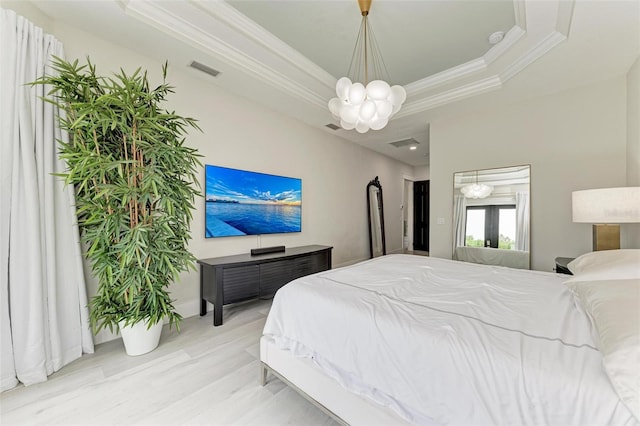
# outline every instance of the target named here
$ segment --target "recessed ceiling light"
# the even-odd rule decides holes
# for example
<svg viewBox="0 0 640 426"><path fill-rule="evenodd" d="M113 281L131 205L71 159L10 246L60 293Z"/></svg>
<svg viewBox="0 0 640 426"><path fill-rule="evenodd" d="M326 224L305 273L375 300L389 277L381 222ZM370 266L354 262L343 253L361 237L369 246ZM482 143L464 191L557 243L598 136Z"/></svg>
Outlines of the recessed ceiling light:
<svg viewBox="0 0 640 426"><path fill-rule="evenodd" d="M408 148L411 150L416 150L417 148L417 146L415 145L413 145Z"/></svg>
<svg viewBox="0 0 640 426"><path fill-rule="evenodd" d="M503 40L504 36L504 32L502 31L498 31L493 33L488 37L488 41L491 43L489 44L496 44Z"/></svg>

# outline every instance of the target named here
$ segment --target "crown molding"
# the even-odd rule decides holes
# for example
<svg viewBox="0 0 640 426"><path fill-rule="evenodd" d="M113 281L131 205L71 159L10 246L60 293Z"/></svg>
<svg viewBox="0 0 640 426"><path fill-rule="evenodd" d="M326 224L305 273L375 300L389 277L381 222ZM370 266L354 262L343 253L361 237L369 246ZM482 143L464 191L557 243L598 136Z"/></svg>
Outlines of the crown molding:
<svg viewBox="0 0 640 426"><path fill-rule="evenodd" d="M480 80L428 97L405 104L393 118L398 118L412 115L446 104L483 93L502 87L502 82L499 76L496 75Z"/></svg>
<svg viewBox="0 0 640 426"><path fill-rule="evenodd" d="M554 31L549 34L531 49L508 66L504 70L499 73L500 77L504 82L508 81L535 61L547 53L556 46L567 39L566 36L556 31Z"/></svg>
<svg viewBox="0 0 640 426"><path fill-rule="evenodd" d="M526 19L526 0L513 0L514 8L515 26L519 27L525 31L527 30Z"/></svg>
<svg viewBox="0 0 640 426"><path fill-rule="evenodd" d="M486 71L487 66L512 48L527 32L519 26L515 25L507 33L502 41L491 48L484 56L417 81L408 84L404 86L408 96L414 96L443 85Z"/></svg>
<svg viewBox="0 0 640 426"><path fill-rule="evenodd" d="M195 0L189 0L193 5L219 20L240 33L266 48L272 53L309 75L331 90L335 90L336 78L281 40L225 2L206 2Z"/></svg>
<svg viewBox="0 0 640 426"><path fill-rule="evenodd" d="M575 2L574 0L569 1L561 1L558 6L558 9L556 25L556 31L562 34L566 37L568 37L574 10Z"/></svg>
<svg viewBox="0 0 640 426"><path fill-rule="evenodd" d="M442 85L444 85L469 76L482 72L486 70L486 63L484 59L479 58L422 79L405 85L404 87L407 93L407 96L414 96Z"/></svg>
<svg viewBox="0 0 640 426"><path fill-rule="evenodd" d="M262 62L255 59L226 42L194 25L182 17L163 8L162 4L151 0L134 0L124 5L125 13L146 22L155 27L160 29L217 58L230 64L260 80L276 88L292 95L317 107L326 108L327 102L324 97L287 77Z"/></svg>
<svg viewBox="0 0 640 426"><path fill-rule="evenodd" d="M508 31L503 40L491 48L483 57L487 65L493 62L508 51L510 49L522 38L523 38L526 32L521 26L515 25Z"/></svg>
<svg viewBox="0 0 640 426"><path fill-rule="evenodd" d="M149 0L120 0L126 13L182 40L211 56L296 99L323 110L327 110L328 94L332 92L337 79L225 2L188 0L180 7L173 11L171 2L166 3ZM574 6L574 0L559 0L555 20L555 30L531 47L521 43L529 35L526 29L526 3L533 0L513 0L516 25L509 30L502 41L494 46L482 57L405 85L409 102L404 105L395 117L404 117L455 101L500 88L505 83L567 38ZM502 65L487 76L488 66L507 53L514 52L516 46L525 53L509 64ZM278 64L286 64L293 73L277 69ZM448 89L441 87L458 82L459 86ZM309 79L320 84L308 89ZM266 53L259 60L255 53L261 50ZM472 82L462 84L459 80L475 78ZM304 78L296 78L293 74L298 73ZM229 34L233 34L234 40L228 39ZM270 65L264 58L272 59ZM430 96L425 96L430 91L434 93ZM245 41L252 47L247 49Z"/></svg>
<svg viewBox="0 0 640 426"><path fill-rule="evenodd" d="M550 33L545 37L531 49L500 72L501 79L505 82L512 78L531 64L568 38L572 18L575 4L575 0L559 0L556 18L555 30ZM521 0L515 0L514 5L518 5ZM522 1L521 9L525 9L524 1ZM516 13L516 20L519 13L525 13L517 10ZM522 19L523 23L526 19Z"/></svg>

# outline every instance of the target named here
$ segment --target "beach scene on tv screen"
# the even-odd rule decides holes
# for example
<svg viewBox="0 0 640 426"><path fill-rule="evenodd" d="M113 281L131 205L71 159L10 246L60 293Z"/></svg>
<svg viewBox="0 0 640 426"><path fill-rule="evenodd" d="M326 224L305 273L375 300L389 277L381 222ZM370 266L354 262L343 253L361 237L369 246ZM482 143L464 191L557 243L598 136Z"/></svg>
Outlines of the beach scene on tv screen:
<svg viewBox="0 0 640 426"><path fill-rule="evenodd" d="M206 238L297 232L301 232L301 179L259 173L210 165L205 166L206 183L205 188L206 212Z"/></svg>

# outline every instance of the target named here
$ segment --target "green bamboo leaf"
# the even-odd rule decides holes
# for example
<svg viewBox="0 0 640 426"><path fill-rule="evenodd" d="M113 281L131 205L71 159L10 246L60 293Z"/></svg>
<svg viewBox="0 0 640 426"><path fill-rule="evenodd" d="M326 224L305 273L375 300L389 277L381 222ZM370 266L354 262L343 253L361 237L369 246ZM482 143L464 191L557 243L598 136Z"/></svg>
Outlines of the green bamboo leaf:
<svg viewBox="0 0 640 426"><path fill-rule="evenodd" d="M115 330L120 319L132 324L146 318L159 322L165 316L178 330L181 316L174 312L167 288L182 272L195 269L195 258L188 250L194 197L202 196L198 177L202 166L198 152L187 145L185 138L191 129L200 130L195 119L181 116L162 107L167 95L174 92L172 87L164 82L152 89L146 71L139 68L129 75L124 69L111 76L97 76L95 65L88 58L84 64L53 58L52 65L55 75L43 77L32 84L46 84L52 86L45 100L57 106L66 113L66 117L58 117L61 128L70 133L69 142L58 141L59 157L66 163L67 171L55 175L64 180L65 185L74 185L78 222L81 229L81 239L86 246L86 256L99 283L96 294L89 302L91 327L96 332L104 328ZM139 165L132 156L131 144L135 140L145 162ZM129 211L130 203L140 206L137 211ZM166 78L167 63L163 67L163 78Z"/></svg>

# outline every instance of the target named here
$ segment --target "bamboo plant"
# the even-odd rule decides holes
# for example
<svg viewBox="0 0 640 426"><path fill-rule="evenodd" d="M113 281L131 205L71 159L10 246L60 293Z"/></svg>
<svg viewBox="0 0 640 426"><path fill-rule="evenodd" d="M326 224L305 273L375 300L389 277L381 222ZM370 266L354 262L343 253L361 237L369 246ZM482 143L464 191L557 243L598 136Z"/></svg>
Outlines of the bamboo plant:
<svg viewBox="0 0 640 426"><path fill-rule="evenodd" d="M65 112L59 116L60 127L69 133L68 141L59 140L59 155L66 163L65 183L74 186L81 238L87 249L85 254L98 281L97 294L89 300L90 320L94 333L107 326L113 332L121 321L130 326L146 319L149 327L166 318L178 328L181 317L174 309L168 287L184 271L195 268L195 258L187 249L195 197L200 195L196 171L201 165L196 150L185 145L185 137L189 128L199 129L194 119L182 117L162 108L162 104L174 88L166 83L167 64L162 67L163 83L151 91L146 72L138 69L132 75L122 71L109 77L97 76L95 67L88 58L85 65L56 58L52 66L58 75L44 77L33 84L51 85L48 100Z"/></svg>

